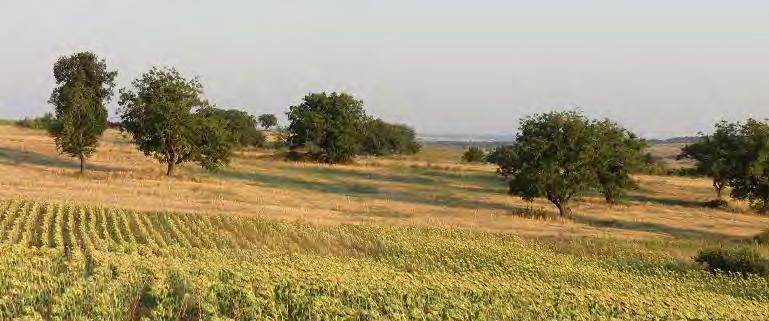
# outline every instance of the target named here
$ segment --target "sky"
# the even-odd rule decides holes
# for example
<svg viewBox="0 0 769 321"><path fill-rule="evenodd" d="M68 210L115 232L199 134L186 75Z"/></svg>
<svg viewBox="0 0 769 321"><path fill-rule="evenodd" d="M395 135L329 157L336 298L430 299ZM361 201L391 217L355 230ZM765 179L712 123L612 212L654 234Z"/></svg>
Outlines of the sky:
<svg viewBox="0 0 769 321"><path fill-rule="evenodd" d="M54 85L52 66L58 57L89 49L104 58L110 68L118 70L117 88L124 87L152 66L174 66L187 77L199 76L207 98L221 108L238 108L254 114L274 113L283 119L289 106L298 104L306 93L322 91L345 91L364 101L368 113L388 121L411 124L421 134L513 134L520 118L533 113L578 108L591 117L613 119L644 137L657 138L690 135L709 130L720 119L769 118L769 1L726 0L559 0L518 1L512 0L339 0L211 1L189 0L79 1L0 0L0 119L39 115L53 109L46 102ZM117 105L113 102L109 107L114 118Z"/></svg>

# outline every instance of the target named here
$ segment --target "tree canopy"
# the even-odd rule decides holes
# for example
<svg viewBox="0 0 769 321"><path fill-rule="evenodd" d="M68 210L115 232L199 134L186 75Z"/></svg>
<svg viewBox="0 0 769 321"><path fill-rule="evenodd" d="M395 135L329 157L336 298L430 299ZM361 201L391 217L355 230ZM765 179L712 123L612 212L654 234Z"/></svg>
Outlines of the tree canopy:
<svg viewBox="0 0 769 321"><path fill-rule="evenodd" d="M477 163L485 161L486 157L486 153L479 147L475 146L471 146L466 149L461 158L463 162L472 163Z"/></svg>
<svg viewBox="0 0 769 321"><path fill-rule="evenodd" d="M558 208L560 215L571 216L569 204L573 199L590 190L600 190L608 202L614 202L627 189L636 185L629 173L640 164L645 143L630 132L610 120L597 121L589 119L579 112L569 111L537 114L523 119L513 145L500 147L494 150L487 159L499 166L498 173L508 179L509 193L530 200L539 197L545 197Z"/></svg>
<svg viewBox="0 0 769 321"><path fill-rule="evenodd" d="M513 163L516 157L515 152L515 147L511 145L505 145L503 146L498 146L492 149L486 156L485 161L491 164L497 165L496 173L505 179L509 179L512 174L512 170Z"/></svg>
<svg viewBox="0 0 769 321"><path fill-rule="evenodd" d="M392 124L379 119L369 119L364 126L365 134L361 143L360 154L382 156L396 154L415 154L421 149L421 145L416 141L416 135L414 130L406 125L400 124Z"/></svg>
<svg viewBox="0 0 769 321"><path fill-rule="evenodd" d="M255 117L244 111L233 109L223 110L225 109L212 108L211 111L224 122L226 128L234 139L234 143L239 147L262 147L265 145L266 141L265 135L257 127L257 121Z"/></svg>
<svg viewBox="0 0 769 321"><path fill-rule="evenodd" d="M607 202L611 204L615 203L617 199L622 197L627 189L636 188L637 184L631 176L632 172L641 168L646 143L616 123L609 120L595 121L592 124L594 131L593 135L598 143L595 150L595 164L596 178L600 186L600 190Z"/></svg>
<svg viewBox="0 0 769 321"><path fill-rule="evenodd" d="M198 78L186 79L174 68L162 67L154 67L132 82L132 89L120 89L121 129L131 134L139 150L167 165L166 175L172 176L177 165L186 162L196 162L205 169L214 170L226 164L236 140L226 128L226 121L209 104L202 96L202 86Z"/></svg>
<svg viewBox="0 0 769 321"><path fill-rule="evenodd" d="M55 116L50 123L49 130L59 151L71 157L77 157L80 161L80 170L82 174L85 170L85 161L95 150L101 136L107 127L107 113L106 104L110 101L113 94L114 82L117 72L108 70L106 62L90 52L80 52L70 56L62 57L54 64L53 73L57 85L50 96L49 103L55 106Z"/></svg>
<svg viewBox="0 0 769 321"><path fill-rule="evenodd" d="M330 94L324 92L305 95L302 104L291 106L287 114L290 124L288 129L289 133L288 141L292 149L304 148L312 159L323 162L332 163L349 162L357 153L362 140L364 124L367 118L363 108L363 102L346 93L338 93L334 92Z"/></svg>
<svg viewBox="0 0 769 321"><path fill-rule="evenodd" d="M512 174L509 184L509 193L520 196L528 201L538 197L545 197L558 208L561 216L571 216L569 202L576 196L591 188L595 187L597 182L594 162L597 149L594 139L594 130L589 121L580 113L569 111L565 112L555 112L533 115L522 120L514 145L514 157L510 170Z"/></svg>
<svg viewBox="0 0 769 321"><path fill-rule="evenodd" d="M730 197L740 200L747 200L757 210L762 213L769 213L769 126L764 122L749 118L745 123L732 125L739 128L737 135L732 137L736 143L734 149L723 149L727 151L721 159L728 174L728 185L732 188Z"/></svg>
<svg viewBox="0 0 769 321"><path fill-rule="evenodd" d="M258 122L264 129L268 130L273 127L277 126L277 119L275 115L273 114L263 114L258 117Z"/></svg>
<svg viewBox="0 0 769 321"><path fill-rule="evenodd" d="M735 157L741 145L741 125L723 121L716 124L714 133L710 135L706 135L700 134L701 138L698 142L685 146L678 157L679 159L686 158L695 160L695 171L700 174L705 175L712 178L712 184L719 200L722 196L722 192L727 186L731 177L733 176L736 163Z"/></svg>

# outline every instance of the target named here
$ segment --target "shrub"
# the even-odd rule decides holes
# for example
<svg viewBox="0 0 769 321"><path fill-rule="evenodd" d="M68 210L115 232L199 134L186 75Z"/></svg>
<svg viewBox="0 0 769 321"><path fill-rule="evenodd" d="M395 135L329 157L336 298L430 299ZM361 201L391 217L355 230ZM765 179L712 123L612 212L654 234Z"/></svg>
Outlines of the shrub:
<svg viewBox="0 0 769 321"><path fill-rule="evenodd" d="M483 162L485 159L485 152L481 149L480 148L475 146L471 146L466 150L462 156L462 159L464 162L473 163Z"/></svg>
<svg viewBox="0 0 769 321"><path fill-rule="evenodd" d="M15 125L26 128L41 130L49 130L54 121L53 115L51 113L47 113L41 117L29 118L25 118L21 120L16 121Z"/></svg>
<svg viewBox="0 0 769 321"><path fill-rule="evenodd" d="M398 124L391 124L379 119L372 119L367 121L364 127L365 132L361 144L359 152L365 155L372 155L381 156L397 154L398 155L411 155L416 153L421 149L421 145L416 141L416 135L414 130L406 125Z"/></svg>
<svg viewBox="0 0 769 321"><path fill-rule="evenodd" d="M710 272L714 274L719 271L733 273L739 273L744 277L751 275L769 276L769 259L760 255L754 247L750 246L740 246L738 247L720 247L700 250L698 254L695 258L696 262L706 264Z"/></svg>

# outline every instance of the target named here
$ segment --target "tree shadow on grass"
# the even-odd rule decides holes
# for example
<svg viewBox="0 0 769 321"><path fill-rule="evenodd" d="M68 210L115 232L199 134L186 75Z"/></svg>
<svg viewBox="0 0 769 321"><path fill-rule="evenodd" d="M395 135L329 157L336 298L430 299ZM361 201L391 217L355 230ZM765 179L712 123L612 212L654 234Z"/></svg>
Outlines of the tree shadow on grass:
<svg viewBox="0 0 769 321"><path fill-rule="evenodd" d="M449 193L444 192L438 193L427 192L417 188L407 191L380 191L378 187L370 184L351 183L344 181L345 176L337 177L330 175L323 177L331 182L323 182L311 181L298 178L254 172L247 173L224 170L215 174L220 177L250 181L264 186L304 190L332 194L352 196L383 200L391 200L418 204L473 209L491 209L508 211L512 210L508 205L456 197Z"/></svg>
<svg viewBox="0 0 769 321"><path fill-rule="evenodd" d="M426 185L438 184L439 183L436 179L429 177L414 175L394 175L368 172L364 172L352 170L347 170L330 167L288 167L287 170L333 178L337 178L341 177L348 178L364 179L376 181L381 181L405 183L413 184Z"/></svg>
<svg viewBox="0 0 769 321"><path fill-rule="evenodd" d="M409 168L399 168L399 174L386 174L371 172L366 172L329 167L287 167L286 170L299 172L314 175L319 175L329 179L336 180L340 178L350 178L368 180L379 182L392 182L418 185L423 188L432 188L439 187L442 189L455 189L461 191L468 191L482 193L499 193L505 191L504 186L497 177L490 175L459 173ZM446 182L458 182L475 184L480 186L449 186Z"/></svg>
<svg viewBox="0 0 769 321"><path fill-rule="evenodd" d="M662 197L657 197L645 195L640 195L636 194L634 195L628 195L625 199L632 201L641 202L656 203L661 205L670 206L677 206L695 208L705 208L704 202L699 201L682 199Z"/></svg>
<svg viewBox="0 0 769 321"><path fill-rule="evenodd" d="M649 232L665 234L678 238L710 239L713 240L737 240L741 239L740 237L721 233L689 228L675 227L657 223L632 221L616 219L606 219L574 214L573 218L575 222L597 227L615 228L620 229Z"/></svg>
<svg viewBox="0 0 769 321"><path fill-rule="evenodd" d="M69 160L35 152L18 150L4 147L0 147L0 160L10 164L29 164L41 166L54 167L80 170L80 165L78 161ZM123 170L122 169L103 165L89 164L86 161L86 169L89 170L106 172Z"/></svg>

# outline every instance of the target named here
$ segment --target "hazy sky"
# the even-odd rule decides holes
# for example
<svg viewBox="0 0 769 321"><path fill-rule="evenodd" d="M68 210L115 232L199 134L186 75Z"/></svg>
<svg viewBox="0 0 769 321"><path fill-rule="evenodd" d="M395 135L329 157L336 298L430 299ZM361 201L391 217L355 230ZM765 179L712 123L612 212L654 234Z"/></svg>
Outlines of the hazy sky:
<svg viewBox="0 0 769 321"><path fill-rule="evenodd" d="M519 118L531 113L579 106L591 116L614 118L647 138L690 134L707 129L718 119L736 120L746 117L769 118L769 1L725 0L578 0L501 1L481 0L356 0L196 1L192 0L116 1L22 1L0 0L0 118L13 118L44 113L52 108L45 103L53 86L52 65L59 56L88 49L106 58L108 65L119 71L118 86L122 87L153 65L172 65L188 76L201 76L207 98L221 107L237 107L256 114L267 112L282 115L310 91L348 91L364 101L369 113L387 120L409 123L422 133L513 133Z"/></svg>

